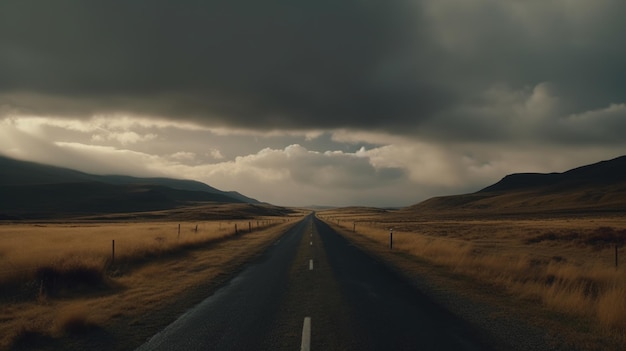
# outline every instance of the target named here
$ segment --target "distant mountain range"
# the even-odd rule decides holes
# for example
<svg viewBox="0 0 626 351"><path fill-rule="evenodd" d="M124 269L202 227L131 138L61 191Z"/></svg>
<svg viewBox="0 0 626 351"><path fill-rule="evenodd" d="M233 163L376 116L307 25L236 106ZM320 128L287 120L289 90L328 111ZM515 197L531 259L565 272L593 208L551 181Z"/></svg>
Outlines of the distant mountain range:
<svg viewBox="0 0 626 351"><path fill-rule="evenodd" d="M0 156L0 219L34 219L110 213L126 213L163 210L210 203L259 205L259 201L231 191L222 191L197 181L165 178L142 178L119 175L94 175L70 169L17 160ZM509 216L533 214L559 215L595 213L626 214L626 155L614 159L580 167L561 173L520 173L508 175L498 182L474 193L459 195L435 197L401 210L410 212L415 215L460 217L467 216Z"/></svg>
<svg viewBox="0 0 626 351"><path fill-rule="evenodd" d="M611 213L616 214L626 214L626 155L614 159L580 167L561 173L521 173L508 175L498 182L475 193L431 198L405 210L426 215L472 216L478 215L557 214Z"/></svg>
<svg viewBox="0 0 626 351"><path fill-rule="evenodd" d="M169 209L196 203L240 203L259 204L259 201L233 191L222 191L197 181L165 178L142 178L119 175L94 175L70 169L17 160L0 156L0 218L31 218L50 217L56 215L151 211Z"/></svg>

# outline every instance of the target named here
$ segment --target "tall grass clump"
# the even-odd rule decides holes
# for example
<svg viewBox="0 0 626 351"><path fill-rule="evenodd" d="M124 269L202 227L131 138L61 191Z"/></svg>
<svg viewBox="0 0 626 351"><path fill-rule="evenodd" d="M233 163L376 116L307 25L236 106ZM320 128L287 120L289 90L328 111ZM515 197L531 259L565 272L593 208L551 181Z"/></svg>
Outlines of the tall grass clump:
<svg viewBox="0 0 626 351"><path fill-rule="evenodd" d="M86 306L79 304L72 304L64 307L58 312L52 327L52 333L57 335L68 334L77 334L86 332L98 327L97 323L91 320L89 315L89 311Z"/></svg>
<svg viewBox="0 0 626 351"><path fill-rule="evenodd" d="M624 329L626 325L626 287L622 285L620 286L616 285L608 288L599 295L597 303L597 316L601 323L612 328L617 328Z"/></svg>
<svg viewBox="0 0 626 351"><path fill-rule="evenodd" d="M49 327L38 322L30 321L28 322L24 322L18 327L7 335L4 336L4 339L0 338L0 347L13 350L25 350L41 348L44 345L48 345L52 339L49 332L45 329Z"/></svg>
<svg viewBox="0 0 626 351"><path fill-rule="evenodd" d="M39 266L35 271L35 282L39 283L39 293L40 297L54 296L65 293L81 291L81 292L105 289L110 287L110 281L106 274L106 261L105 257L91 256L86 257L82 256L71 255L57 260L57 261Z"/></svg>

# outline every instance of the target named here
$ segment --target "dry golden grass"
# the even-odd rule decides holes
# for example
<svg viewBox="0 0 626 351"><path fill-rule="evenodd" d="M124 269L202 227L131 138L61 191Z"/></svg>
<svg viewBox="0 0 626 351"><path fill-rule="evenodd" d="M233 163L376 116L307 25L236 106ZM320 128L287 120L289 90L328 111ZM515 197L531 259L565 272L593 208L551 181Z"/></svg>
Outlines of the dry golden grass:
<svg viewBox="0 0 626 351"><path fill-rule="evenodd" d="M97 327L97 323L90 320L90 313L88 308L83 304L69 304L71 305L64 306L62 310L58 312L53 325L52 328L53 335L61 335L67 333L79 333Z"/></svg>
<svg viewBox="0 0 626 351"><path fill-rule="evenodd" d="M162 315L146 321L142 320L144 314L165 309L175 301L188 298L187 304L196 302L208 293L207 289L217 284L279 236L301 214L295 214L288 218L261 218L252 220L226 221L183 222L178 236L178 222L70 224L22 224L0 225L0 305L0 350L32 339L57 340L66 336L100 328L105 329L122 339L115 341L129 346L155 332L167 322ZM46 283L42 272L55 271L54 282ZM130 333L127 323L141 323L143 327ZM111 264L112 240L115 240L115 262ZM172 311L172 318L181 311ZM240 235L234 235L236 225Z"/></svg>
<svg viewBox="0 0 626 351"><path fill-rule="evenodd" d="M236 226L239 233L247 233L251 227L254 231L271 223L278 223L275 218L254 220L224 221L181 223L180 235L177 222L116 223L84 224L22 224L0 225L0 272L0 285L9 284L17 280L31 280L40 269L46 267L55 268L61 271L67 271L77 267L94 268L102 270L113 258L113 241L115 241L115 260L119 262L138 261L155 257L186 248L208 243L234 235Z"/></svg>
<svg viewBox="0 0 626 351"><path fill-rule="evenodd" d="M626 333L626 266L625 258L619 268L615 268L615 245L619 248L619 256L626 257L626 251L622 247L626 238L626 217L530 219L435 220L397 217L360 209L318 211L318 216L350 233L356 228L356 235L362 235L385 246L389 246L390 228L393 228L393 250L410 254L455 272L472 278L528 300L539 302L547 309L586 319L619 337Z"/></svg>

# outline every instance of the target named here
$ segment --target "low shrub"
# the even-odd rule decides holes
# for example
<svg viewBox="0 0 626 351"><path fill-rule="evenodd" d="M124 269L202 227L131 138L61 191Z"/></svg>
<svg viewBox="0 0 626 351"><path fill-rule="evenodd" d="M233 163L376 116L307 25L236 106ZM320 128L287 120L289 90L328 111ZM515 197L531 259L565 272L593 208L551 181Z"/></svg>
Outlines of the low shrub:
<svg viewBox="0 0 626 351"><path fill-rule="evenodd" d="M90 319L87 307L82 305L70 305L61 310L58 314L56 319L55 319L53 332L57 334L77 334L84 333L97 328L97 324Z"/></svg>
<svg viewBox="0 0 626 351"><path fill-rule="evenodd" d="M51 264L41 266L35 270L35 279L40 285L40 295L49 296L54 296L66 293L92 291L99 290L110 287L109 280L105 273L105 262L96 260L92 258L68 257Z"/></svg>

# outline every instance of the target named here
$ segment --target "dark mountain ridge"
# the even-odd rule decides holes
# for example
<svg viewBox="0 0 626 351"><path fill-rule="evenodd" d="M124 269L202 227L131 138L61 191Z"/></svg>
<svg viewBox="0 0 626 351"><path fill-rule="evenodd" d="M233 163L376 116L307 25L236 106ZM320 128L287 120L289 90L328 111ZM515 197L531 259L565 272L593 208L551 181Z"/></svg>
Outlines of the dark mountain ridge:
<svg viewBox="0 0 626 351"><path fill-rule="evenodd" d="M71 169L12 159L0 155L0 185L56 184L65 183L98 182L121 185L144 184L159 185L179 190L198 191L219 194L223 194L241 201L253 203L259 203L259 201L245 196L235 191L222 191L201 182L192 180L177 179L158 177L145 178L122 175L98 175L90 174Z"/></svg>
<svg viewBox="0 0 626 351"><path fill-rule="evenodd" d="M408 211L432 215L440 214L461 216L494 215L558 214L579 214L603 212L613 214L626 213L626 155L617 158L575 168L562 173L520 173L508 175L498 182L474 193L459 195L435 197L407 208Z"/></svg>
<svg viewBox="0 0 626 351"><path fill-rule="evenodd" d="M551 187L604 186L626 181L626 156L622 156L611 160L603 161L589 165L578 167L562 173L520 173L508 175L498 182L479 191L479 193L490 192L519 190L526 188Z"/></svg>
<svg viewBox="0 0 626 351"><path fill-rule="evenodd" d="M61 215L150 211L168 209L199 202L260 204L260 202L235 192L226 192L197 181L165 178L144 178L119 175L94 175L70 169L17 160L0 156L0 218L40 218Z"/></svg>

